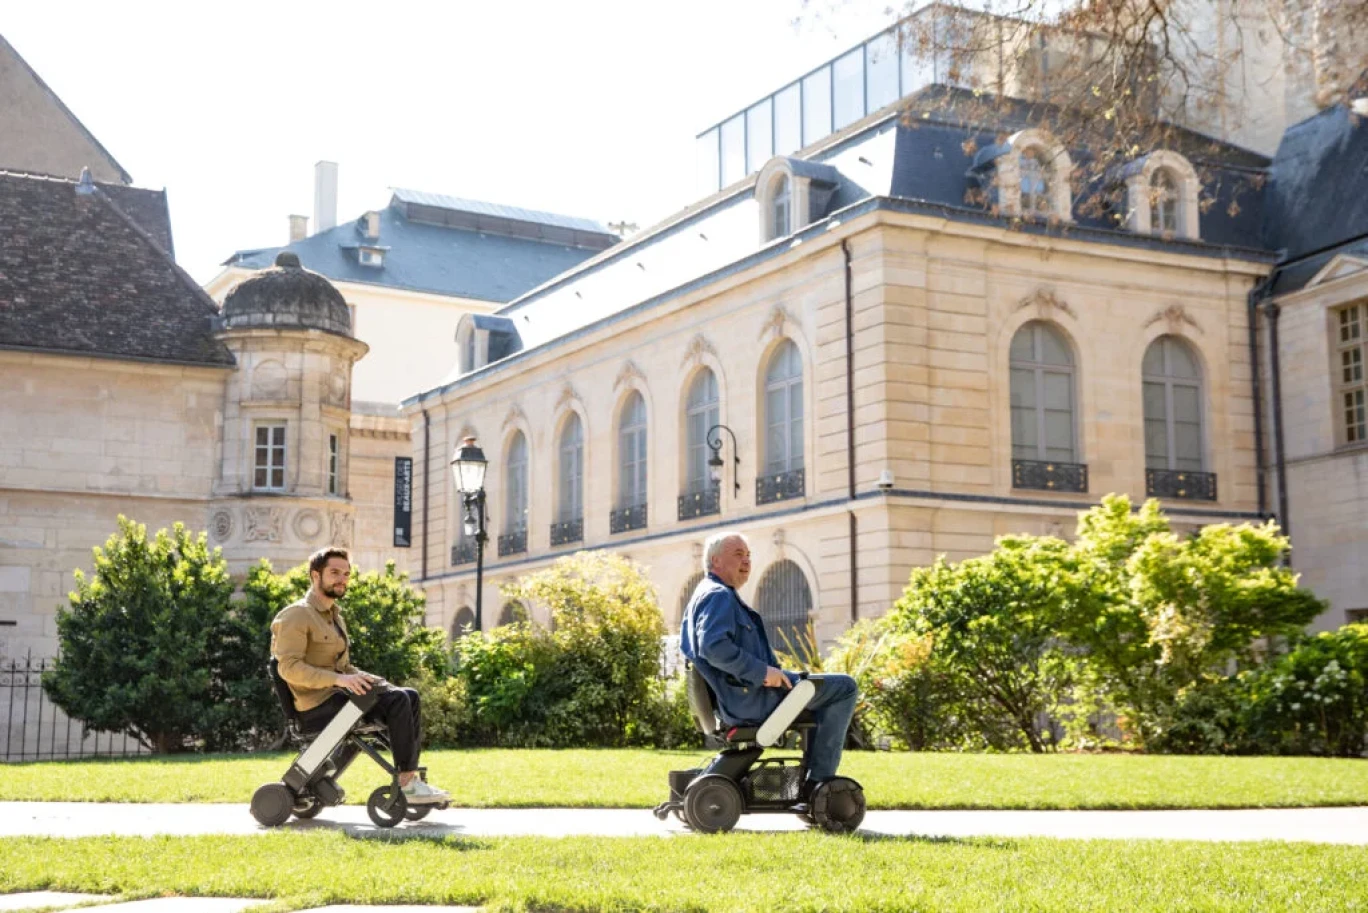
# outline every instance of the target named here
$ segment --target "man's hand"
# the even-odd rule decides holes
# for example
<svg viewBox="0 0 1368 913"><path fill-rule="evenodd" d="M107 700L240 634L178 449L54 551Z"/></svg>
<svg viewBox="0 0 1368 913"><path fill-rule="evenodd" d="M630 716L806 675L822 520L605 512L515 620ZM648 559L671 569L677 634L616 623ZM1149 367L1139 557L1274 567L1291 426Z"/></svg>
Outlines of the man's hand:
<svg viewBox="0 0 1368 913"><path fill-rule="evenodd" d="M764 683L764 687L791 689L792 684L785 674L780 669L773 667L767 667Z"/></svg>
<svg viewBox="0 0 1368 913"><path fill-rule="evenodd" d="M335 685L357 695L363 695L371 689L372 685L370 680L365 673L340 675L336 681Z"/></svg>

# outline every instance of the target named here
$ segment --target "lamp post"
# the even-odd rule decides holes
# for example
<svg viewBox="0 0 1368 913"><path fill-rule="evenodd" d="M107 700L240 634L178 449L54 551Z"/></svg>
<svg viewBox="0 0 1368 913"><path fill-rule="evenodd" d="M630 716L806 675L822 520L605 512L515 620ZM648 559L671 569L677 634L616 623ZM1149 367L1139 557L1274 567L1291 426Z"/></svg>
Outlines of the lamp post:
<svg viewBox="0 0 1368 913"><path fill-rule="evenodd" d="M483 483L487 467L487 460L473 437L466 437L454 456L451 465L456 487L462 498L464 512L463 525L465 534L474 538L476 545L476 579L475 630L482 631L482 580L484 547L487 540L485 506L486 501Z"/></svg>
<svg viewBox="0 0 1368 913"><path fill-rule="evenodd" d="M731 437L733 449L733 471L734 497L739 496L740 491L739 472L740 460L735 436L731 429L723 424L718 424L711 427L705 437L706 443L712 449L712 454L708 461L710 476L713 482L720 484L723 479L723 468L724 464L720 454L723 442L719 432L724 431Z"/></svg>

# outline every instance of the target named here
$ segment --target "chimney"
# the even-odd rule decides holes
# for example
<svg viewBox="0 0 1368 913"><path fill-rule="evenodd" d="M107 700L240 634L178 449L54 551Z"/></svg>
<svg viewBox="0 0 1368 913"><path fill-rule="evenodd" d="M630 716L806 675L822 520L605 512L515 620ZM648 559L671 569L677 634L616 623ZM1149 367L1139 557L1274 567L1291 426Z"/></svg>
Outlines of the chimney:
<svg viewBox="0 0 1368 913"><path fill-rule="evenodd" d="M308 217L304 215L293 214L288 216L289 222L289 232L288 243L292 243L303 240L307 237L307 229Z"/></svg>
<svg viewBox="0 0 1368 913"><path fill-rule="evenodd" d="M365 236L369 239L378 239L380 235L380 230L379 213L375 211L369 211L364 215L365 223Z"/></svg>
<svg viewBox="0 0 1368 913"><path fill-rule="evenodd" d="M337 225L338 163L326 161L318 161L315 166L314 224L316 233L326 231Z"/></svg>

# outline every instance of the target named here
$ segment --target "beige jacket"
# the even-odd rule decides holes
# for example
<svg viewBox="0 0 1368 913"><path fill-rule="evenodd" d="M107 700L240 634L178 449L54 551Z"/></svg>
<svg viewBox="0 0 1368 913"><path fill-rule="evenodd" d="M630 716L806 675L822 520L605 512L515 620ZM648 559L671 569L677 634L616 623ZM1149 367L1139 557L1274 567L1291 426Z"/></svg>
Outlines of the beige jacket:
<svg viewBox="0 0 1368 913"><path fill-rule="evenodd" d="M276 658L280 675L289 685L299 711L309 710L326 701L341 674L354 674L360 671L350 663L349 640L344 623L335 602L331 608L325 606L311 587L304 599L281 610L272 622L271 655Z"/></svg>

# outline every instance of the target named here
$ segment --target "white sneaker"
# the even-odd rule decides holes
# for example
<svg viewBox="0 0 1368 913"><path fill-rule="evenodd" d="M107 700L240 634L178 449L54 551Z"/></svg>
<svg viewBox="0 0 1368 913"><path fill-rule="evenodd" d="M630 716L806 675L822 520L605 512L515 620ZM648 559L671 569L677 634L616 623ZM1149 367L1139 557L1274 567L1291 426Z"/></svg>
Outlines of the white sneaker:
<svg viewBox="0 0 1368 913"><path fill-rule="evenodd" d="M438 804L449 801L450 797L448 792L431 786L416 775L402 790L407 803L411 805Z"/></svg>

